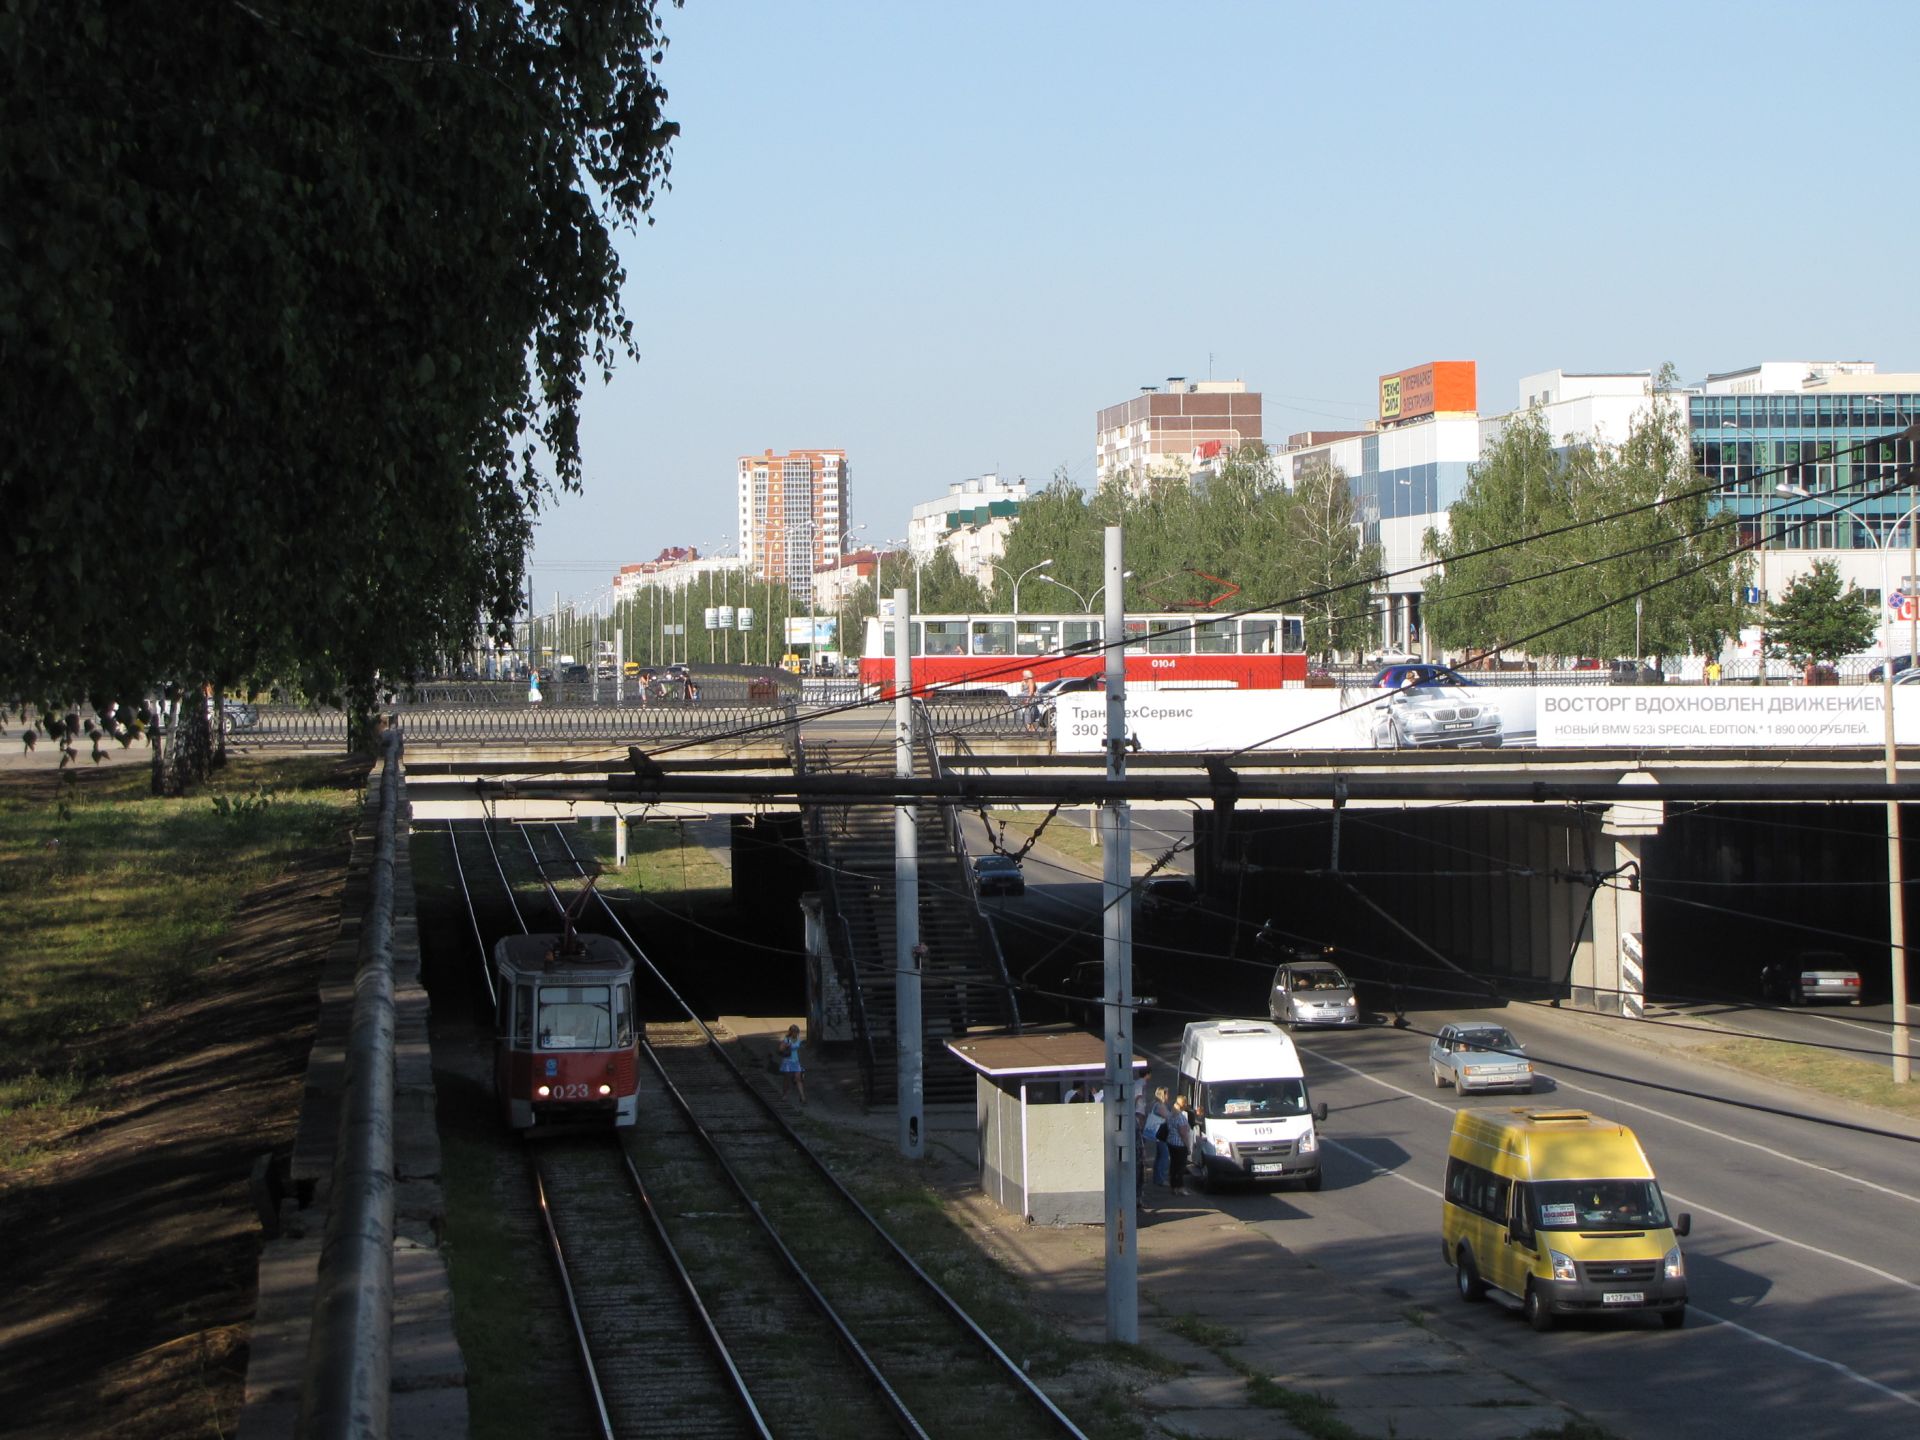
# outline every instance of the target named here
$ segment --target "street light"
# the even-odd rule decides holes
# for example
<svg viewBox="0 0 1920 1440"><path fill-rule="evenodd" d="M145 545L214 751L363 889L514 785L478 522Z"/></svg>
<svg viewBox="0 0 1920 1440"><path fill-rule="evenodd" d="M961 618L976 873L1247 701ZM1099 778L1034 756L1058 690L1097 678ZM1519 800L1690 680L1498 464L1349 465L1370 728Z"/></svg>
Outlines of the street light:
<svg viewBox="0 0 1920 1440"><path fill-rule="evenodd" d="M1904 910L1903 903L1903 851L1899 803L1887 802L1889 939L1893 1019L1891 1034L1891 1065L1895 1084L1910 1082L1910 1057L1908 1037ZM1882 674L1885 726L1885 775L1890 786L1898 781L1893 705L1893 663L1890 626L1880 620L1883 659ZM1774 489L1784 498L1812 501L1838 513L1850 513L1846 508L1806 490L1805 486L1780 483ZM1871 526L1852 515L1873 542L1880 558L1882 606L1888 596L1887 545ZM1914 532L1915 511L1920 508L1918 496L1905 515L1911 549L1920 543Z"/></svg>
<svg viewBox="0 0 1920 1440"><path fill-rule="evenodd" d="M809 602L809 623L807 661L807 669L816 669L817 647L817 616L815 580L818 574L817 562L811 542L818 530L817 521L810 520L805 524L809 538L809 573L808 580ZM836 535L836 558L843 559L848 540L853 535L866 528L865 523L841 530Z"/></svg>
<svg viewBox="0 0 1920 1440"><path fill-rule="evenodd" d="M1093 613L1094 604L1107 587L1104 583L1092 591L1090 596L1084 596L1073 587L1049 575L1041 575L1039 579L1069 590L1080 604L1083 613ZM1133 579L1134 572L1128 570L1123 572L1122 579Z"/></svg>
<svg viewBox="0 0 1920 1440"><path fill-rule="evenodd" d="M1022 581L1034 572L1051 566L1054 562L1051 557L1035 564L1022 571L1019 576L1012 579L1012 615L1016 621L1020 612L1019 601L1019 588ZM998 574L1005 575L1009 573L1001 566L989 560L985 563Z"/></svg>

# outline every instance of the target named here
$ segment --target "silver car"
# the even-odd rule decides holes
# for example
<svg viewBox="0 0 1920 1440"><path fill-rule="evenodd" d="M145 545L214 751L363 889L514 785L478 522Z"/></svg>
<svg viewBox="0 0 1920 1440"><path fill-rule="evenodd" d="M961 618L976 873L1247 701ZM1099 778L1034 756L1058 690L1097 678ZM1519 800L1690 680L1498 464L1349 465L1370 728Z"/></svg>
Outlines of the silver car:
<svg viewBox="0 0 1920 1440"><path fill-rule="evenodd" d="M1359 1012L1351 980L1336 966L1325 961L1293 961L1280 965L1275 972L1269 1002L1270 1017L1275 1023L1292 1026L1317 1025L1350 1027L1359 1024Z"/></svg>
<svg viewBox="0 0 1920 1440"><path fill-rule="evenodd" d="M1443 1026L1429 1046L1430 1065L1435 1086L1452 1085L1458 1094L1495 1089L1511 1089L1528 1092L1534 1089L1533 1066L1519 1043L1504 1026L1478 1023Z"/></svg>

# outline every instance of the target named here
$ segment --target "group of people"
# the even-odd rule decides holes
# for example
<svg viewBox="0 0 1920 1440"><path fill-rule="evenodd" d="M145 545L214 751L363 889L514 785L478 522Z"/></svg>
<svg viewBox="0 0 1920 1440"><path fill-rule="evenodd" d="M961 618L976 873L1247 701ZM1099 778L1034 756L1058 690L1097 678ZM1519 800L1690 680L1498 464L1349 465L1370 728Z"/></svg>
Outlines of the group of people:
<svg viewBox="0 0 1920 1440"><path fill-rule="evenodd" d="M1180 1095L1169 1101L1169 1092L1165 1086L1155 1087L1150 1098L1142 1085L1137 1097L1135 1111L1139 1160L1136 1187L1136 1196L1143 1196L1149 1167L1153 1183L1177 1195L1186 1194L1186 1182L1193 1141L1193 1123L1186 1096Z"/></svg>

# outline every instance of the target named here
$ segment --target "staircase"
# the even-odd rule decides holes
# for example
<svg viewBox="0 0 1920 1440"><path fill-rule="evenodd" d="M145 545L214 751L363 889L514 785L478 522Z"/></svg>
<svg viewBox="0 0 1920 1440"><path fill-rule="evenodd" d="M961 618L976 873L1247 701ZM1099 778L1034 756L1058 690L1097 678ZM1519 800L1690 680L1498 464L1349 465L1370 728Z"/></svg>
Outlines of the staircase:
<svg viewBox="0 0 1920 1440"><path fill-rule="evenodd" d="M834 964L852 996L868 1106L886 1106L897 1099L894 807L887 804L805 806L806 833L821 892ZM971 877L951 807L916 806L918 827L920 938L926 949L921 988L924 1103L972 1103L975 1076L946 1050L943 1041L978 1026L1018 1028L1017 1005L991 921L975 903ZM893 775L895 764L893 746L802 741L795 767L804 774ZM939 758L929 739L915 745L916 775L935 773Z"/></svg>

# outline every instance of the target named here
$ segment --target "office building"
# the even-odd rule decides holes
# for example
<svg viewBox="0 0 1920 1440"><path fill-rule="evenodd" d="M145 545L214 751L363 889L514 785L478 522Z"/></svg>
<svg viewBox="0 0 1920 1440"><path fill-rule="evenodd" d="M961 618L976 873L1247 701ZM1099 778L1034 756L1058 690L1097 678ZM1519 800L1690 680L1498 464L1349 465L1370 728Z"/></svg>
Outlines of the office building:
<svg viewBox="0 0 1920 1440"><path fill-rule="evenodd" d="M1162 386L1146 386L1133 398L1099 410L1096 421L1096 483L1102 486L1120 476L1135 490L1164 475L1185 479L1244 446L1262 444L1261 394L1249 391L1243 381L1191 381L1175 375Z"/></svg>
<svg viewBox="0 0 1920 1440"><path fill-rule="evenodd" d="M787 585L795 596L805 599L815 570L838 565L850 527L850 475L844 450L792 450L781 456L769 449L756 456L742 456L738 462L738 531L741 554L752 573Z"/></svg>

